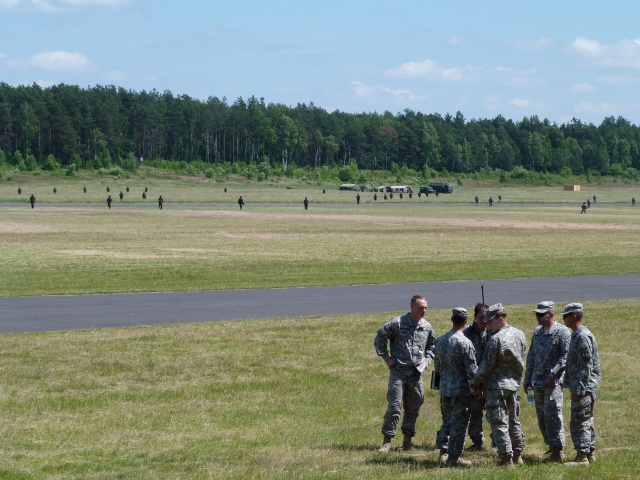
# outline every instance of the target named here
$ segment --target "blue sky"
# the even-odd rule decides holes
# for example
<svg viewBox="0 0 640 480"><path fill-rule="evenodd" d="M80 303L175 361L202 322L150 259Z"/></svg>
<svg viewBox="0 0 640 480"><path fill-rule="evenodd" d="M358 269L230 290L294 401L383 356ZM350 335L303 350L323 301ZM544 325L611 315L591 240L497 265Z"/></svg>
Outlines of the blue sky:
<svg viewBox="0 0 640 480"><path fill-rule="evenodd" d="M406 109L439 114L462 112L466 119L493 118L499 114L517 121L533 115L561 124L575 118L598 125L606 116L621 116L640 125L640 2L628 0L615 2L562 0L529 2L506 1L356 0L333 1L267 0L156 1L144 0L0 0L0 81L14 86L38 84L44 87L60 83L88 86L113 85L136 91L157 89L204 100L209 96L226 97L230 105L239 97L263 97L266 103L312 103L329 111L397 113Z"/></svg>

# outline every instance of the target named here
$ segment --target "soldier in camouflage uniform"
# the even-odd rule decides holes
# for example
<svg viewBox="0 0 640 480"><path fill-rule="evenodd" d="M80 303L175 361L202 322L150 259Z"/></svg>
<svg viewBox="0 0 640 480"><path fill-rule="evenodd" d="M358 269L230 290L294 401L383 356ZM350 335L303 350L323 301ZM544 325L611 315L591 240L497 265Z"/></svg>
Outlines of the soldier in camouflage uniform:
<svg viewBox="0 0 640 480"><path fill-rule="evenodd" d="M377 355L382 357L390 371L387 396L388 406L382 427L383 443L378 452L385 453L390 450L392 438L395 436L400 417L401 410L404 406L404 416L401 428L404 435L403 450L413 450L412 438L415 434L415 426L420 408L424 401L422 375L434 358L436 335L432 327L423 317L427 310L427 301L422 295L415 295L410 301L410 313L394 318L378 330L374 343Z"/></svg>
<svg viewBox="0 0 640 480"><path fill-rule="evenodd" d="M453 308L451 320L453 325L452 329L436 341L434 364L434 370L440 373L439 389L440 393L440 405L442 417L442 425L437 434L436 445L440 450L439 466L453 467L458 466L467 467L471 466L471 462L459 458L463 451L465 438L469 422L471 401L472 397L470 383L477 369L476 360L476 353L471 341L465 337L462 331L467 322L468 314L467 310L463 308Z"/></svg>
<svg viewBox="0 0 640 480"><path fill-rule="evenodd" d="M499 465L514 469L514 464L523 464L521 456L524 447L524 437L518 418L519 407L517 393L524 372L526 345L526 340L523 332L509 325L506 320L507 314L502 304L498 303L489 307L486 318L493 335L487 344L483 358L471 383L474 390L484 383L484 392L486 396L486 418L492 429L492 438L496 445L499 458Z"/></svg>
<svg viewBox="0 0 640 480"><path fill-rule="evenodd" d="M547 461L563 463L564 459L563 449L565 444L565 438L562 413L563 400L562 387L571 332L567 327L556 322L554 314L554 301L545 301L538 304L534 312L539 325L534 331L527 359L524 384L525 393L530 389L534 390L535 405L538 423L545 443L549 446Z"/></svg>
<svg viewBox="0 0 640 480"><path fill-rule="evenodd" d="M488 306L482 303L477 303L474 309L474 319L473 323L465 328L463 333L472 343L474 347L476 356L476 364L480 364L485 350L486 344L490 337L490 332L485 321L485 317ZM472 397L470 411L470 418L468 430L468 434L473 443L469 449L471 451L484 451L483 415L485 400L482 395L477 397Z"/></svg>
<svg viewBox="0 0 640 480"><path fill-rule="evenodd" d="M565 386L571 391L571 407L570 430L572 440L577 453L576 458L564 465L587 465L595 460L595 452L594 405L600 382L600 366L598 346L593 334L584 325L582 319L584 313L582 303L571 303L566 306L562 314L565 325L572 331L568 354L565 381Z"/></svg>

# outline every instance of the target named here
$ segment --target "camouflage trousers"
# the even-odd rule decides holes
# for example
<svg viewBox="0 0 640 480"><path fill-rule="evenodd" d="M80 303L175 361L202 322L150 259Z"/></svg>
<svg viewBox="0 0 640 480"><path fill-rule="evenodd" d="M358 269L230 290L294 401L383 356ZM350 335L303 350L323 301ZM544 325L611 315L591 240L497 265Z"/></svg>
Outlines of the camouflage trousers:
<svg viewBox="0 0 640 480"><path fill-rule="evenodd" d="M516 391L497 389L488 389L486 392L486 418L492 429L492 438L495 443L497 448L497 452L500 457L509 456L513 456L514 451L522 452L524 449L524 438L521 426L518 420L519 408L519 404Z"/></svg>
<svg viewBox="0 0 640 480"><path fill-rule="evenodd" d="M570 431L572 440L575 450L583 452L588 452L595 448L595 442L596 438L594 426L594 418L593 414L594 410L595 397L592 393L588 393L577 402L572 400L571 405Z"/></svg>
<svg viewBox="0 0 640 480"><path fill-rule="evenodd" d="M415 369L406 372L396 368L392 368L390 373L387 396L388 406L384 419L381 432L384 435L395 436L400 418L402 408L404 408L404 415L401 430L404 435L415 436L415 426L419 413L420 408L424 402L424 395L422 379L422 374Z"/></svg>
<svg viewBox="0 0 640 480"><path fill-rule="evenodd" d="M463 452L466 433L469 423L471 400L472 396L458 397L448 397L440 396L440 406L442 418L442 424L440 429L437 433L436 442L437 449L447 449L449 454L455 456L460 456Z"/></svg>
<svg viewBox="0 0 640 480"><path fill-rule="evenodd" d="M472 397L470 408L470 415L468 431L468 435L474 444L481 444L484 442L483 423L483 416L485 404L485 398L483 397L478 398Z"/></svg>
<svg viewBox="0 0 640 480"><path fill-rule="evenodd" d="M552 448L562 449L565 445L565 438L562 413L563 399L562 387L558 385L553 388L546 388L539 386L534 386L534 393L536 413L539 427L545 443Z"/></svg>

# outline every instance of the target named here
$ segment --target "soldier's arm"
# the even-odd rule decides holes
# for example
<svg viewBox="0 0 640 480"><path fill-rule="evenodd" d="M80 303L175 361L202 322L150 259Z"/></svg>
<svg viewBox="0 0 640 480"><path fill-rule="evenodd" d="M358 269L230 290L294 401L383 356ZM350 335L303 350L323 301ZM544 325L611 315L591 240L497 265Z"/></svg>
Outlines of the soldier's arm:
<svg viewBox="0 0 640 480"><path fill-rule="evenodd" d="M550 371L550 376L552 376L554 380L559 377L566 368L567 357L570 343L571 336L570 332L566 332L560 339L560 357L558 361Z"/></svg>
<svg viewBox="0 0 640 480"><path fill-rule="evenodd" d="M425 356L427 363L427 368L431 364L434 358L435 354L435 345L437 338L435 332L432 327L427 341L425 349Z"/></svg>
<svg viewBox="0 0 640 480"><path fill-rule="evenodd" d="M471 386L475 388L481 385L486 377L494 367L499 351L498 341L496 339L492 339L487 345L481 362L471 382Z"/></svg>
<svg viewBox="0 0 640 480"><path fill-rule="evenodd" d="M374 340L374 345L377 355L382 357L386 362L391 358L389 352L388 346L388 342L395 334L396 330L395 326L395 322L393 320L386 324L378 330L376 336Z"/></svg>

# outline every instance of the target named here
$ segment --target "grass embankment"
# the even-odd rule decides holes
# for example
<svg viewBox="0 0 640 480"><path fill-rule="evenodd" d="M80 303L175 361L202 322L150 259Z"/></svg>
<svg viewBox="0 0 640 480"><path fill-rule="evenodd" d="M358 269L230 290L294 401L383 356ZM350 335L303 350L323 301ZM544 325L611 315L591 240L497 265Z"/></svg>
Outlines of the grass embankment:
<svg viewBox="0 0 640 480"><path fill-rule="evenodd" d="M21 479L69 478L98 479L252 478L259 479L421 479L435 475L439 478L636 478L639 458L636 432L640 417L635 401L640 395L636 369L640 358L635 339L640 300L587 303L585 321L599 342L603 372L602 386L596 406L598 462L585 469L541 464L542 453L546 450L537 426L533 407L522 401L522 419L526 437L525 466L512 473L495 469L493 451L465 454L477 467L468 471L443 471L436 468L435 434L440 422L437 392L429 391L417 425L416 452L377 455L388 375L384 364L374 353L372 343L375 332L392 314L376 314L232 322L1 336L0 404L1 444L0 478ZM530 305L509 308L509 323L524 330L529 340L536 323ZM440 335L450 328L449 311L433 311L426 315ZM565 422L570 412L565 398Z"/></svg>
<svg viewBox="0 0 640 480"><path fill-rule="evenodd" d="M322 285L373 284L426 281L624 273L640 273L640 208L598 205L582 216L574 207L502 205L498 207L452 206L437 208L415 205L311 206L308 212L299 207L246 207L244 211L224 206L202 208L168 205L165 209L115 206L109 211L106 207L3 208L0 220L0 296L259 288Z"/></svg>

